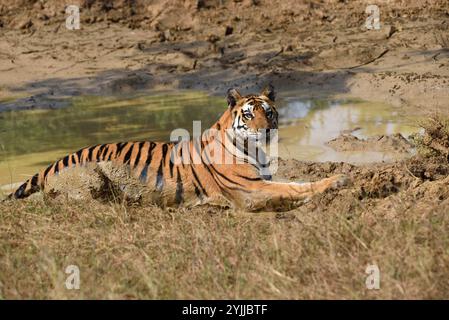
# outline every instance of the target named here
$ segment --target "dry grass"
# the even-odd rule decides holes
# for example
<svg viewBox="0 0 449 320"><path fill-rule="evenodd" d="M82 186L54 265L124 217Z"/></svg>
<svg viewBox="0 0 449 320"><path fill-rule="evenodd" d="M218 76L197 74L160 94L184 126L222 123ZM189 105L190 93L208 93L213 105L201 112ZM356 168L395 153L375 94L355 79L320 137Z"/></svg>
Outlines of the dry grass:
<svg viewBox="0 0 449 320"><path fill-rule="evenodd" d="M449 220L447 200L421 210L401 206L401 198L390 199L396 212L392 215L376 215L362 202L355 199L350 212L337 205L326 211L299 209L286 213L267 213L253 214L204 208L189 210L164 210L157 208L129 208L119 204L81 203L54 203L49 205L31 200L0 204L0 298L8 299L27 298L62 298L199 299L239 298L244 299L306 299L449 298ZM365 267L373 262L379 266L381 273L381 290L367 290L365 286ZM81 290L67 290L64 285L66 276L64 269L71 264L79 266L81 273Z"/></svg>

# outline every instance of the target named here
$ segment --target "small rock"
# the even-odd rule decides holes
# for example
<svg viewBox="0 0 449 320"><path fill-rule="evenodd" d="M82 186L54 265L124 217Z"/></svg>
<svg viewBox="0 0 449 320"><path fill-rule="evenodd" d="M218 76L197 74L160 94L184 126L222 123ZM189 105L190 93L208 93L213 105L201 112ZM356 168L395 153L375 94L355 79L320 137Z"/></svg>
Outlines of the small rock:
<svg viewBox="0 0 449 320"><path fill-rule="evenodd" d="M384 28L384 32L386 39L389 39L396 31L397 33L397 29L393 26L385 26Z"/></svg>
<svg viewBox="0 0 449 320"><path fill-rule="evenodd" d="M219 41L220 39L220 37L216 35L212 34L213 35L209 35L207 39L208 42L215 43Z"/></svg>
<svg viewBox="0 0 449 320"><path fill-rule="evenodd" d="M135 47L139 50L142 51L144 51L145 47L145 44L142 42L138 42Z"/></svg>
<svg viewBox="0 0 449 320"><path fill-rule="evenodd" d="M32 19L24 19L17 24L18 29L29 29L33 24L34 23L30 20Z"/></svg>
<svg viewBox="0 0 449 320"><path fill-rule="evenodd" d="M42 14L42 13L38 15L38 19L44 21L48 20L49 18L46 14Z"/></svg>
<svg viewBox="0 0 449 320"><path fill-rule="evenodd" d="M222 2L221 0L198 0L197 3L197 9L205 9L218 8L220 5L221 7Z"/></svg>
<svg viewBox="0 0 449 320"><path fill-rule="evenodd" d="M164 31L164 36L167 41L173 40L173 36L170 30L171 29L168 29Z"/></svg>

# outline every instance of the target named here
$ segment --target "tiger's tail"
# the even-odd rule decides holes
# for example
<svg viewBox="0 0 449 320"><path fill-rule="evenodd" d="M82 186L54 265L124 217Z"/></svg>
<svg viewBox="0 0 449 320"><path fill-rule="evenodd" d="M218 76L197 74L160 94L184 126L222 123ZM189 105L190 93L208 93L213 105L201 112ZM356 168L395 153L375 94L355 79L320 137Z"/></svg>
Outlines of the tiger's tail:
<svg viewBox="0 0 449 320"><path fill-rule="evenodd" d="M13 192L13 193L9 194L5 200L16 199L20 199L25 198L36 192L40 191L44 187L39 184L39 174L35 174L32 178L29 179Z"/></svg>

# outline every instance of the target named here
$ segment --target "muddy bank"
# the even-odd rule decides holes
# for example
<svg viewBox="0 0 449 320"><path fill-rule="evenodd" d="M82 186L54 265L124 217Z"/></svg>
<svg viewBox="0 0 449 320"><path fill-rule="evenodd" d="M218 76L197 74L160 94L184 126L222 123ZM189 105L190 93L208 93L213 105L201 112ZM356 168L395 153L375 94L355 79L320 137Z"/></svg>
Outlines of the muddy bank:
<svg viewBox="0 0 449 320"><path fill-rule="evenodd" d="M380 4L381 30L367 30L364 26L367 15L365 1L340 2L243 0L239 1L192 0L180 1L163 0L153 1L71 1L80 6L81 30L67 30L65 26L65 0L39 1L23 0L15 3L0 0L0 110L23 108L54 108L66 105L64 99L71 96L91 94L126 94L140 90L169 89L201 89L211 93L223 94L228 87L237 86L250 90L271 82L282 92L293 90L303 95L331 97L348 95L407 107L412 112L426 113L430 110L440 109L446 112L449 95L449 37L449 1L434 1L424 4L420 1L392 1Z"/></svg>
<svg viewBox="0 0 449 320"><path fill-rule="evenodd" d="M352 184L346 189L328 192L315 197L308 203L297 209L302 212L314 211L325 212L333 212L338 208L348 215L360 206L374 214L386 215L392 218L400 205L400 212L405 215L408 209L419 207L423 209L423 213L437 203L447 202L449 194L449 164L443 159L425 159L418 157L414 158L390 164L362 165L357 166L346 163L322 163L302 162L294 160L281 160L278 175L291 180L318 180L324 177L340 173L346 174L351 178Z"/></svg>
<svg viewBox="0 0 449 320"><path fill-rule="evenodd" d="M399 133L398 134L388 135L378 135L370 137L366 139L361 139L351 134L341 134L336 138L329 141L326 144L337 151L376 151L380 152L409 153L413 150L413 144L405 138Z"/></svg>

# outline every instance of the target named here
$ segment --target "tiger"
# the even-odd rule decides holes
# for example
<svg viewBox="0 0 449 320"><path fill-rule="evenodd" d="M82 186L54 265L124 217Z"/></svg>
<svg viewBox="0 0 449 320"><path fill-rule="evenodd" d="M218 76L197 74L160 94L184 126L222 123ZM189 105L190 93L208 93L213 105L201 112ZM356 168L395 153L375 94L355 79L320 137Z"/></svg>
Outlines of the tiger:
<svg viewBox="0 0 449 320"><path fill-rule="evenodd" d="M190 207L207 204L228 206L249 211L278 211L294 208L310 200L314 195L345 186L349 180L346 175L339 174L313 182L277 182L273 181L266 154L260 149L255 153L250 151L259 139L269 139L269 133L278 129L279 114L275 106L276 94L274 88L270 83L258 94L242 95L235 87L226 91L227 108L218 120L200 138L167 142L142 141L99 144L84 148L65 156L34 175L9 195L8 199L20 199L25 198L38 191L45 191L49 177L55 177L64 170L75 167L82 167L89 163L110 163L127 168L131 176L142 184L152 196L156 203L169 207ZM222 150L219 158L232 161L211 161L210 156L206 149Z"/></svg>

